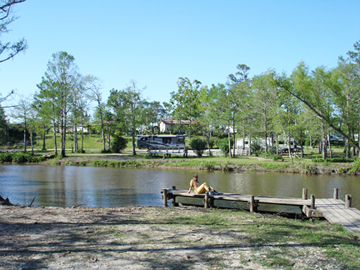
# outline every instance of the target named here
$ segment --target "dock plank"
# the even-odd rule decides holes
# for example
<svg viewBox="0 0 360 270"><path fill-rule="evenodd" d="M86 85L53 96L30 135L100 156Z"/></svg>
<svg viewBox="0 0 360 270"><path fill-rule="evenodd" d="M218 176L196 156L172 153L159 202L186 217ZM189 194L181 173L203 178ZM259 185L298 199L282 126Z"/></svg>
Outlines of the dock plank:
<svg viewBox="0 0 360 270"><path fill-rule="evenodd" d="M348 230L352 232L360 232L360 211L355 208L345 208L345 204L342 200L332 199L328 199L316 199L316 208L330 223L337 224L344 226Z"/></svg>
<svg viewBox="0 0 360 270"><path fill-rule="evenodd" d="M279 197L261 196L256 196L240 194L227 193L223 193L216 195L210 195L190 193L186 190L168 189L163 189L167 194L166 198L173 199L173 206L175 203L175 197L204 198L207 196L212 201L217 200L247 202L251 212L256 211L259 204L267 204L291 206L300 206L304 214L308 217L324 217L331 223L338 224L344 227L351 232L360 232L360 211L357 209L352 207L348 208L345 207L345 202L341 200L331 198L315 199L315 205L316 209L311 208L311 200L309 199ZM206 202L203 207L208 207ZM166 206L165 199L164 204Z"/></svg>
<svg viewBox="0 0 360 270"><path fill-rule="evenodd" d="M302 205L310 206L312 201L295 198L278 197L258 196L254 196L254 200L259 203L268 204L284 205L293 206L304 206ZM212 195L211 197L215 199L215 200L236 201L248 202L252 195L235 194L231 193L222 193L218 195ZM206 196L203 194L187 193L187 190L168 190L168 194L171 194L175 196L186 197L203 198Z"/></svg>

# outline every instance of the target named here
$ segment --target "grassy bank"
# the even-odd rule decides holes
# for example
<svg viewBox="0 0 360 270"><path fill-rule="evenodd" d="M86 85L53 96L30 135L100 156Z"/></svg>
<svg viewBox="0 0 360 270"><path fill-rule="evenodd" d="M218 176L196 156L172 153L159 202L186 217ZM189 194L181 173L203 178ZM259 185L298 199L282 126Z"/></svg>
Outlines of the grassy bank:
<svg viewBox="0 0 360 270"><path fill-rule="evenodd" d="M276 156L277 155L259 156L240 156L233 158L218 156L221 152L217 152L217 156L204 156L200 158L192 156L185 158L178 156L174 156L164 159L160 157L149 158L144 152L137 149L138 155L132 157L131 139L127 137L128 141L127 148L120 154L109 154L101 153L102 143L100 135L96 134L88 134L84 136L84 145L85 153L72 153L73 142L70 135L68 138L67 145L67 158L61 159L57 158L44 161L41 156L45 154L53 153L54 150L40 151L38 147L35 151L35 158L28 157L22 158L18 156L14 159L4 158L0 158L0 162L13 162L17 163L26 162L42 162L46 164L59 165L84 166L119 167L140 167L163 168L194 168L199 170L238 171L284 172L314 174L357 174L360 169L360 164L359 160L345 160L342 147L332 147L332 151L333 159L322 160L316 149L309 148L305 148L305 156L302 160L298 154L293 156L293 162L291 162L288 155ZM50 133L46 140L46 148L52 150L54 146L52 136ZM22 149L21 145L16 145L12 148ZM36 148L41 144L41 140L37 140ZM30 147L27 151L30 152Z"/></svg>
<svg viewBox="0 0 360 270"><path fill-rule="evenodd" d="M81 154L68 152L67 157L62 159L58 157L47 159L42 155L51 153L51 151L36 151L35 155L20 152L16 153L0 153L0 162L5 163L38 163L51 165L74 166L111 167L111 168L134 167L157 168L190 169L189 168L198 170L217 171L242 171L275 172L297 173L308 174L331 174L354 175L358 174L360 167L360 160L348 162L342 159L337 159L332 162L328 160L322 162L319 158L313 159L294 159L292 164L288 157L284 157L280 160L276 160L268 158L249 156L242 156L234 158L209 156L199 157L190 157L184 158L180 156L175 156L170 158L154 157L150 158L144 153L134 156L129 153L115 154L106 154L94 151Z"/></svg>
<svg viewBox="0 0 360 270"><path fill-rule="evenodd" d="M333 226L321 221L316 221L289 219L272 215L252 214L247 212L210 209L143 207L98 208L94 209L80 208L32 208L0 207L3 214L0 219L2 246L0 267L4 269L154 269L360 269L360 260L359 235L348 233L338 226Z"/></svg>

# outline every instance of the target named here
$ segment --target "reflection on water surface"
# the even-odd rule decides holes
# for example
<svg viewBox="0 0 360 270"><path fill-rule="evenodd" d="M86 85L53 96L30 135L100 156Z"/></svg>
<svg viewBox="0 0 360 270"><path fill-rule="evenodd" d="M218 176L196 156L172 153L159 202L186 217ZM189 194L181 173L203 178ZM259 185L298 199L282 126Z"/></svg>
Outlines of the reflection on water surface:
<svg viewBox="0 0 360 270"><path fill-rule="evenodd" d="M246 194L286 197L301 197L302 188L308 188L308 194L315 194L316 198L333 197L333 188L338 188L340 199L344 198L345 194L353 194L353 206L360 208L360 177L327 176L329 175L312 176L293 174L253 173L232 173L206 172L190 170L158 170L125 168L124 169L81 167L42 166L35 165L0 165L0 196L9 197L10 201L22 205L28 205L35 196L34 206L59 206L63 207L77 205L91 207L98 207L139 205L162 206L160 190L164 188L175 186L179 189L188 189L189 182L193 173L198 173L200 182L205 181L219 191Z"/></svg>

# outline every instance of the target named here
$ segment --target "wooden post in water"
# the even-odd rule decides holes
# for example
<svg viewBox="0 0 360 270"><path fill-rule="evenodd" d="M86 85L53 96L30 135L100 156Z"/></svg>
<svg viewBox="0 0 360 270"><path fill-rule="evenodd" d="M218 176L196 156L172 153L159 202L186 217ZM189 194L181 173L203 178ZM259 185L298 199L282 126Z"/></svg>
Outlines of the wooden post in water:
<svg viewBox="0 0 360 270"><path fill-rule="evenodd" d="M163 195L163 207L167 207L168 206L167 201L168 197L167 193L167 189L162 189Z"/></svg>
<svg viewBox="0 0 360 270"><path fill-rule="evenodd" d="M310 208L313 209L315 209L315 195L313 194L312 193L310 198L311 200L311 204Z"/></svg>
<svg viewBox="0 0 360 270"><path fill-rule="evenodd" d="M351 208L351 204L352 198L350 194L346 194L345 197L345 208Z"/></svg>
<svg viewBox="0 0 360 270"><path fill-rule="evenodd" d="M210 197L209 201L210 207L212 207L213 209L214 205L214 198L212 197Z"/></svg>
<svg viewBox="0 0 360 270"><path fill-rule="evenodd" d="M172 205L170 206L174 207L177 206L176 203L176 196L172 196L171 200L172 198ZM172 190L176 190L176 186L172 186Z"/></svg>
<svg viewBox="0 0 360 270"><path fill-rule="evenodd" d="M255 207L255 202L253 194L252 196L251 194L249 203L250 205L249 204L250 212L254 212L256 208Z"/></svg>
<svg viewBox="0 0 360 270"><path fill-rule="evenodd" d="M338 195L338 188L334 188L333 200L334 199L338 199L339 198Z"/></svg>
<svg viewBox="0 0 360 270"><path fill-rule="evenodd" d="M305 188L303 188L302 193L302 198L303 200L307 200L307 196L308 190Z"/></svg>
<svg viewBox="0 0 360 270"><path fill-rule="evenodd" d="M204 208L208 208L209 193L207 192L205 193L204 204Z"/></svg>

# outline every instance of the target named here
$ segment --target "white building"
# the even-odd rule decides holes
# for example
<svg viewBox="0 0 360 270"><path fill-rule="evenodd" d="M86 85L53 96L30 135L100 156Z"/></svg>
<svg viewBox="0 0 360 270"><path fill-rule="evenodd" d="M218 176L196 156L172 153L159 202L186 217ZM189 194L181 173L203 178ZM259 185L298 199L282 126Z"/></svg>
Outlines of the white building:
<svg viewBox="0 0 360 270"><path fill-rule="evenodd" d="M162 119L159 123L159 129L161 133L168 133L175 129L179 127L180 121L174 120L170 120ZM182 126L186 125L188 126L190 125L190 120L181 120L181 124ZM181 128L180 133L184 133L184 130L182 129ZM193 124L196 122L191 122Z"/></svg>

